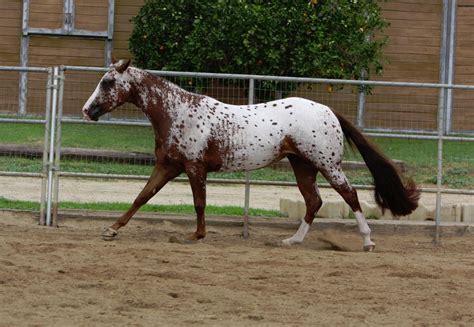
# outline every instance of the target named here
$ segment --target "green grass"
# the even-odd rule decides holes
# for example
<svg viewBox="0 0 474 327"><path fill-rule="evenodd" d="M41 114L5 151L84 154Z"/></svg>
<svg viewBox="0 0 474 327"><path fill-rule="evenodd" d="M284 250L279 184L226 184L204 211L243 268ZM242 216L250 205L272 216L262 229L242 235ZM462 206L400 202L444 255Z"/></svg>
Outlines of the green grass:
<svg viewBox="0 0 474 327"><path fill-rule="evenodd" d="M39 211L40 207L40 202L28 201L10 200L3 197L0 197L0 209L5 209L26 210L30 210Z"/></svg>
<svg viewBox="0 0 474 327"><path fill-rule="evenodd" d="M88 203L66 202L60 202L59 207L61 209L90 210L97 211L117 211L124 212L130 207L131 203L101 202ZM193 205L157 205L145 204L140 210L140 212L154 212L180 214L195 214L194 207ZM32 210L38 211L40 207L40 202L11 200L0 197L0 209ZM206 207L206 214L210 215L241 216L245 213L243 207L233 206L214 206L210 205ZM280 211L273 210L256 209L251 208L249 212L250 216L255 217L285 217Z"/></svg>
<svg viewBox="0 0 474 327"><path fill-rule="evenodd" d="M152 127L144 126L128 126L89 124L70 124L64 123L62 126L62 147L73 147L123 151L144 152L153 152L154 146L154 137ZM44 141L44 126L37 124L27 124L3 123L0 132L0 142L7 144L22 144L31 146L38 145L42 145Z"/></svg>
<svg viewBox="0 0 474 327"><path fill-rule="evenodd" d="M153 131L151 127L131 126L119 126L88 124L63 124L62 131L62 147L73 147L153 153L154 145ZM383 151L387 156L393 159L402 160L408 168L407 174L413 177L419 184L432 185L436 183L437 159L437 141L429 140L414 140L383 138L372 139ZM443 183L446 187L459 188L474 188L474 142L460 142L446 141L444 145L444 176ZM152 167L129 164L121 164L110 162L96 162L61 160L61 171L137 175L149 175ZM12 144L40 145L43 141L43 126L39 125L2 123L0 130L0 143ZM41 172L41 160L37 160L22 158L0 157L0 170L9 171ZM295 181L292 171L276 171L272 169L266 168L251 172L251 178L257 180L286 181ZM372 180L369 172L364 170L345 171L352 184L370 184ZM243 179L246 173L211 173L208 177L213 178ZM345 160L361 160L359 153L346 149L345 154Z"/></svg>

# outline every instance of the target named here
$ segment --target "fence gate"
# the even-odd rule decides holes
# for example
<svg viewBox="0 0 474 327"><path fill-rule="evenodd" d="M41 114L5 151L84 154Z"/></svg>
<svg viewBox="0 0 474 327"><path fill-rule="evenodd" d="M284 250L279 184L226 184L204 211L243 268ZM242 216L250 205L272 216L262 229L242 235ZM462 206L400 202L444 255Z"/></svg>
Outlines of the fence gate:
<svg viewBox="0 0 474 327"><path fill-rule="evenodd" d="M0 171L0 176L11 177L18 177L41 178L40 197L40 216L39 223L43 225L54 225L50 215L51 197L47 194L51 188L49 177L53 177L54 166L50 160L54 158L53 137L58 123L56 116L58 92L58 68L10 67L0 66L0 94L2 101L0 105L0 122L4 125L6 130L11 130L8 125L15 124L15 133L10 137L6 135L2 142L0 151L2 155L2 167ZM18 111L18 98L15 98L17 86L22 74L30 74L30 78L37 87L31 94L30 112L27 116ZM35 131L34 140L41 140L42 149L37 147L27 138L21 136L24 129L28 132ZM28 186L34 186L34 183L28 183ZM37 130L36 126L42 127Z"/></svg>

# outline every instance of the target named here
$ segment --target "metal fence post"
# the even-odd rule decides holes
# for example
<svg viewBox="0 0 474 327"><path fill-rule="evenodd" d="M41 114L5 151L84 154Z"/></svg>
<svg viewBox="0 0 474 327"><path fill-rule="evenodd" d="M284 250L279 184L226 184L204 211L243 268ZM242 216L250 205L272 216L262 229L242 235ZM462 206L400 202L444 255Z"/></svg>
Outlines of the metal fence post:
<svg viewBox="0 0 474 327"><path fill-rule="evenodd" d="M365 119L365 104L366 96L364 91L360 90L358 94L357 116L357 126L359 129L363 129L365 124L364 125Z"/></svg>
<svg viewBox="0 0 474 327"><path fill-rule="evenodd" d="M450 127L445 123L445 113L450 121L452 97L452 88L441 87L439 92L438 107L438 114L437 135L438 139L437 154L437 175L436 198L435 223L435 228L434 243L438 246L440 243L441 205L441 198L443 159L443 141L444 131L449 131ZM452 84L453 78L452 63L453 47L452 49L453 42L452 37L454 36L452 16L452 0L443 0L442 39L440 50L440 83L445 84Z"/></svg>
<svg viewBox="0 0 474 327"><path fill-rule="evenodd" d="M243 236L245 239L249 237L249 213L250 191L250 172L246 170L245 177L245 194L244 213L244 217ZM253 79L249 79L249 85L248 104L250 105L254 103L254 98L255 80Z"/></svg>
<svg viewBox="0 0 474 327"><path fill-rule="evenodd" d="M51 107L51 98L53 78L53 69L48 67L48 75L46 87L46 104L45 108L44 139L43 152L42 175L41 197L40 204L40 212L39 225L45 225L46 217L45 209L46 209L47 180L49 170L48 165L49 133L51 125L50 113Z"/></svg>
<svg viewBox="0 0 474 327"><path fill-rule="evenodd" d="M434 243L439 246L440 242L440 235L441 213L441 199L442 179L443 175L442 171L443 167L443 140L445 123L444 118L445 105L446 103L444 88L440 89L440 94L442 94L440 101L441 105L439 106L438 113L438 136L437 159L437 176L436 199L436 207L435 220L436 224L435 231Z"/></svg>
<svg viewBox="0 0 474 327"><path fill-rule="evenodd" d="M447 32L447 38L444 45L446 53L445 61L446 77L445 75L446 80L440 82L448 84L453 84L454 80L455 66L455 56L456 30L457 16L456 12L457 6L457 0L450 0L448 6L444 7L448 10L447 16L446 14L447 20L446 24ZM445 130L448 135L452 130L452 115L453 107L452 109L453 99L453 89L450 88L445 90L446 94L446 101L444 125Z"/></svg>
<svg viewBox="0 0 474 327"><path fill-rule="evenodd" d="M28 71L24 71L20 72L19 89L19 106L18 113L21 117L27 114L27 109L28 87ZM21 43L21 67L28 67L28 55L27 51L29 44L29 36L22 36Z"/></svg>
<svg viewBox="0 0 474 327"><path fill-rule="evenodd" d="M57 119L58 85L58 80L59 68L54 66L53 70L52 97L51 116L49 148L48 169L47 195L46 214L46 225L51 226L52 222L52 203L53 181L54 159L54 152L55 148L54 146L56 129Z"/></svg>
<svg viewBox="0 0 474 327"><path fill-rule="evenodd" d="M55 154L53 170L53 184L52 213L52 226L58 226L58 206L59 184L60 159L61 155L61 139L63 107L64 84L65 80L64 68L62 65L59 69L59 75L57 76L58 82L58 102L57 111L55 143Z"/></svg>
<svg viewBox="0 0 474 327"><path fill-rule="evenodd" d="M28 34L28 25L30 4L30 0L23 0L22 26L22 30L20 52L20 63L21 67L28 67L28 59L29 42L30 38ZM27 111L28 80L28 71L24 71L20 73L19 88L19 107L18 114L21 116L26 115Z"/></svg>

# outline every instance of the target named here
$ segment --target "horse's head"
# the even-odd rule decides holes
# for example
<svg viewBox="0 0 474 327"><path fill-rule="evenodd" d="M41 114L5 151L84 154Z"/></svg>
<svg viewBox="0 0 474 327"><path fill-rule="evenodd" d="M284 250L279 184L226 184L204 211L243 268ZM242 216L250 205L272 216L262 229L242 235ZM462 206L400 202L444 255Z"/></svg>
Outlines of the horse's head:
<svg viewBox="0 0 474 327"><path fill-rule="evenodd" d="M130 60L126 61L122 60L111 65L110 70L103 76L92 95L90 97L84 106L82 110L85 119L97 121L100 116L111 111L129 100L132 87L130 75L129 75L127 70L130 64Z"/></svg>

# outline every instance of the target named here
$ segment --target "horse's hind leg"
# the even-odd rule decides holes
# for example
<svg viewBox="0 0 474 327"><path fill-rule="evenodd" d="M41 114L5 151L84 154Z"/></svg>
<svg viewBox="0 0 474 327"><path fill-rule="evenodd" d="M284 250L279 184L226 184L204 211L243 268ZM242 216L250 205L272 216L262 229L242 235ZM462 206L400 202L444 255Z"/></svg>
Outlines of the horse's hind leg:
<svg viewBox="0 0 474 327"><path fill-rule="evenodd" d="M148 202L148 200L154 196L170 180L179 175L181 171L175 167L157 164L156 164L152 173L147 183L143 189L139 194L128 211L123 214L114 224L103 232L102 236L104 240L113 240L117 234L118 229L126 225L131 218L138 210L141 206Z"/></svg>
<svg viewBox="0 0 474 327"><path fill-rule="evenodd" d="M356 190L351 186L339 164L326 170L322 170L322 173L331 185L344 199L354 213L358 226L360 234L362 235L364 247L364 251L373 251L375 247L375 243L370 238L371 230L361 209Z"/></svg>
<svg viewBox="0 0 474 327"><path fill-rule="evenodd" d="M298 187L305 201L306 207L306 213L297 232L292 237L282 241L284 244L289 245L302 242L310 227L318 210L320 209L322 202L317 187L316 182L317 168L310 162L292 155L288 157L294 171Z"/></svg>

